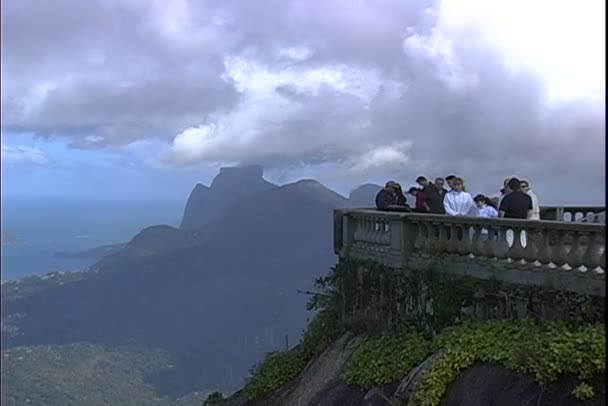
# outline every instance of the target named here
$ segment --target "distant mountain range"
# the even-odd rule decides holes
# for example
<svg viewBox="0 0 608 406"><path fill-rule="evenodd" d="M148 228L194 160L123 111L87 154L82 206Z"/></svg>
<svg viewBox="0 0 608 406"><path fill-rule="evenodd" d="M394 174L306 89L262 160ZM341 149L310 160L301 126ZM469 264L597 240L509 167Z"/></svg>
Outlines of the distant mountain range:
<svg viewBox="0 0 608 406"><path fill-rule="evenodd" d="M352 192L349 200L311 179L281 186L274 185L263 179L263 169L258 166L222 168L210 187L196 185L187 202L180 228L160 225L146 228L125 245L118 244L89 251L89 255L107 253L84 278L69 283L40 290L3 304L7 329L2 328L5 348L43 344L61 345L82 342L119 348L127 346L166 352L174 361L174 367L149 377L151 383L161 393L174 398L210 388L219 388L229 391L241 386L250 369L266 352L284 347L286 335L290 344L297 344L309 316L305 309L306 297L297 293L297 289L309 289L316 277L325 275L336 260L332 250L333 232L333 208L371 205L380 186L366 185Z"/></svg>

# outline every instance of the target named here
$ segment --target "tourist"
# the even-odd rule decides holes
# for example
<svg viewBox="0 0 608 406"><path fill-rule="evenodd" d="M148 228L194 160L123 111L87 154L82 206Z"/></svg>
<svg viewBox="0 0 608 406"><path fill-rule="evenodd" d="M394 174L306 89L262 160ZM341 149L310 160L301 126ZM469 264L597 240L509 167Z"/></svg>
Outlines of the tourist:
<svg viewBox="0 0 608 406"><path fill-rule="evenodd" d="M518 219L528 219L532 214L533 205L532 204L532 198L521 190L521 182L516 178L514 177L510 179L506 188L507 193L503 198L499 207L499 217ZM509 246L512 246L515 240L514 237L514 232L512 229L508 229L506 233L506 240ZM524 247L527 245L527 234L525 230L521 230L520 237L521 246Z"/></svg>
<svg viewBox="0 0 608 406"><path fill-rule="evenodd" d="M450 175L446 177L445 180L448 185L450 192L453 188L453 186L452 184L455 178L457 177L454 175Z"/></svg>
<svg viewBox="0 0 608 406"><path fill-rule="evenodd" d="M478 210L477 215L479 217L494 218L498 217L498 212L492 201L487 197L481 194L475 196L474 201L476 205Z"/></svg>
<svg viewBox="0 0 608 406"><path fill-rule="evenodd" d="M445 210L443 204L443 199L435 185L431 183L423 176L419 176L416 180L416 183L420 185L424 189L422 189L424 209L429 213L434 214L445 214Z"/></svg>
<svg viewBox="0 0 608 406"><path fill-rule="evenodd" d="M398 210L402 209L408 212L409 208L407 205L406 199L402 191L401 187L398 183L393 181L388 181L384 188L379 191L375 199L377 210Z"/></svg>
<svg viewBox="0 0 608 406"><path fill-rule="evenodd" d="M443 202L443 200L448 191L444 186L445 184L444 178L439 177L435 179L435 186L441 197Z"/></svg>
<svg viewBox="0 0 608 406"><path fill-rule="evenodd" d="M467 216L476 214L476 207L472 197L468 192L464 191L464 183L463 179L456 177L451 181L452 190L446 194L444 202L444 207L446 214L453 216Z"/></svg>
<svg viewBox="0 0 608 406"><path fill-rule="evenodd" d="M421 213L426 213L427 211L425 207L425 201L424 192L420 189L415 187L411 187L408 191L408 195L409 194L415 197L415 206L413 210L414 212Z"/></svg>
<svg viewBox="0 0 608 406"><path fill-rule="evenodd" d="M532 190L530 184L527 180L521 180L520 183L522 191L528 195L529 195L532 200L532 212L529 217L530 220L540 220L540 208L537 196Z"/></svg>
<svg viewBox="0 0 608 406"><path fill-rule="evenodd" d="M499 210L499 217L522 219L528 219L532 214L533 206L531 197L521 190L521 186L520 181L516 178L511 178L508 183L506 188L507 192L500 203Z"/></svg>

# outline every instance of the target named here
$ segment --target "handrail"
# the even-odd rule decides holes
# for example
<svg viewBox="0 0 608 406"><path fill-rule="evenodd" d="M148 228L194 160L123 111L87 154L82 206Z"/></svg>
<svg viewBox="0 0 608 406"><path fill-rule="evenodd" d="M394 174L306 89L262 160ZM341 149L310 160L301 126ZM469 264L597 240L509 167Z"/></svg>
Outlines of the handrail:
<svg viewBox="0 0 608 406"><path fill-rule="evenodd" d="M518 283L529 284L531 278L538 281L532 284L567 285L563 288L603 296L605 283L605 224L565 221L467 217L458 217L417 213L387 212L365 209L337 209L335 213L335 253L341 257L348 258L370 259L389 266L407 268L442 263L451 268L458 265L467 272L474 265L482 270L500 266L501 272L493 272L493 277L514 280Z"/></svg>

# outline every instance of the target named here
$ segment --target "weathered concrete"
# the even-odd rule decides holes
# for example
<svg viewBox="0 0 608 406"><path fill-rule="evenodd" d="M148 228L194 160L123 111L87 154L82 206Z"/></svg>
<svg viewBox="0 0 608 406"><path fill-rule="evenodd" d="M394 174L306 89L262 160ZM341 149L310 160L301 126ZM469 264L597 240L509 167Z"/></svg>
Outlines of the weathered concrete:
<svg viewBox="0 0 608 406"><path fill-rule="evenodd" d="M413 272L433 266L437 266L446 271L482 279L494 279L514 284L538 286L596 296L605 296L605 224L541 220L537 221L446 216L409 213L383 212L374 210L347 209L334 211L334 250L341 259L370 260L389 267Z"/></svg>

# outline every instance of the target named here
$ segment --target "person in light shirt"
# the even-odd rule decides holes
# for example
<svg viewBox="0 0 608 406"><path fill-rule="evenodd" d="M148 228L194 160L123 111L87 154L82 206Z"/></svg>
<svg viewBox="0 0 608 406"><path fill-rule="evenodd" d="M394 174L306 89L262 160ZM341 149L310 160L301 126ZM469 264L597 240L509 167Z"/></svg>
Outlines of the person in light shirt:
<svg viewBox="0 0 608 406"><path fill-rule="evenodd" d="M498 213L497 209L493 206L493 202L487 197L483 195L479 194L480 195L475 196L474 201L478 210L477 216L479 217L494 218L498 217Z"/></svg>
<svg viewBox="0 0 608 406"><path fill-rule="evenodd" d="M444 202L444 207L447 215L456 216L472 216L476 215L477 209L472 197L468 192L464 191L464 182L462 178L457 177L452 182L452 190L446 194Z"/></svg>

